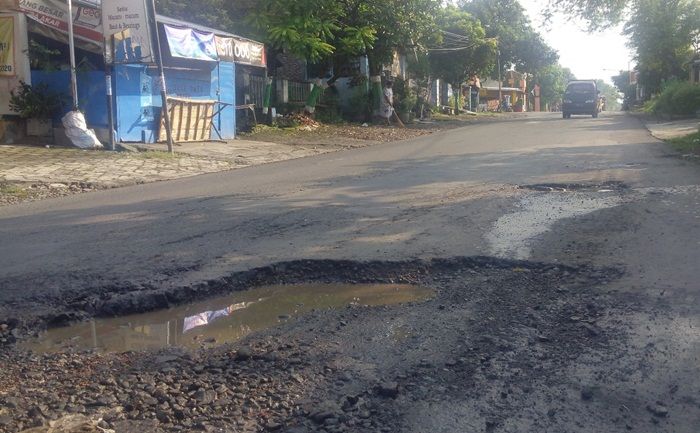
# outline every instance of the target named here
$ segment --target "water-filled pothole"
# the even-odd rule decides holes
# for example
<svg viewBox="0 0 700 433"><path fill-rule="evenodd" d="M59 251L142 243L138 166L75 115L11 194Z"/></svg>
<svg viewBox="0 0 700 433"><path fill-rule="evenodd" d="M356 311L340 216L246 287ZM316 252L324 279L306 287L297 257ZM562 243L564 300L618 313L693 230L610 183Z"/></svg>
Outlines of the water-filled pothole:
<svg viewBox="0 0 700 433"><path fill-rule="evenodd" d="M619 191L627 188L627 186L624 182L618 181L608 181L600 183L546 183L526 185L521 185L520 188L537 191L552 192L567 192L574 191L597 192L604 192Z"/></svg>
<svg viewBox="0 0 700 433"><path fill-rule="evenodd" d="M23 347L39 352L52 352L70 349L94 349L111 352L134 350L155 349L173 346L196 347L235 341L254 331L265 329L312 310L340 308L349 305L378 306L425 300L433 297L434 291L422 286L390 284L308 284L304 285L282 285L261 287L174 308L141 314L94 320L66 327L50 329L34 340L26 342Z"/></svg>

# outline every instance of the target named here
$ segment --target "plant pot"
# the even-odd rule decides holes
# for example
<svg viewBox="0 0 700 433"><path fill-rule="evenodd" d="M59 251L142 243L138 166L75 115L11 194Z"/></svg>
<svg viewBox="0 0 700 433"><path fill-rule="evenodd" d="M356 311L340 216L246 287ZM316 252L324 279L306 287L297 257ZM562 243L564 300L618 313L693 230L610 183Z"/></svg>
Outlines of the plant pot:
<svg viewBox="0 0 700 433"><path fill-rule="evenodd" d="M50 137L52 136L52 120L47 118L28 118L26 121L26 130L27 136Z"/></svg>

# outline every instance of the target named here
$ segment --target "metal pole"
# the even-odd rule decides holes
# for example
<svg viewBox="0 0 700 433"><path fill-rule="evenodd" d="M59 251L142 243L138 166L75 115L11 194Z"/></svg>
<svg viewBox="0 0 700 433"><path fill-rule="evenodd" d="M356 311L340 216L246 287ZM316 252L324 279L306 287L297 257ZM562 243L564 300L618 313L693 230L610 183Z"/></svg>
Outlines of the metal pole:
<svg viewBox="0 0 700 433"><path fill-rule="evenodd" d="M156 17L155 0L150 0L152 13L153 25L153 30L155 34L157 61L157 65L160 78L160 82L162 106L162 116L164 120L164 126L166 130L167 144L168 152L173 154L173 145L172 134L169 116L169 112L168 108L166 83L164 73L160 40Z"/></svg>
<svg viewBox="0 0 700 433"><path fill-rule="evenodd" d="M501 74L500 53L500 48L497 52L497 57L498 79L498 109L499 113L501 111L502 99L502 89Z"/></svg>
<svg viewBox="0 0 700 433"><path fill-rule="evenodd" d="M70 69L71 93L73 104L73 110L77 110L78 108L77 81L76 72L75 53L73 27L73 23L72 0L67 0L68 14L68 29L69 49Z"/></svg>
<svg viewBox="0 0 700 433"><path fill-rule="evenodd" d="M108 64L105 67L106 97L108 116L109 140L110 150L115 151L114 123L113 102L113 98L111 78L111 68Z"/></svg>

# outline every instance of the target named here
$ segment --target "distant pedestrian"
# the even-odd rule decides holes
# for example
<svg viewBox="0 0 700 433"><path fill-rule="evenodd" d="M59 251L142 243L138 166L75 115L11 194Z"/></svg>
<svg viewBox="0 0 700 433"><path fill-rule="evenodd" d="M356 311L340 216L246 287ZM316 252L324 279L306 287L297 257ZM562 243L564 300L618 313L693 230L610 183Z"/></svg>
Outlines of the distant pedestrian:
<svg viewBox="0 0 700 433"><path fill-rule="evenodd" d="M387 80L384 87L381 101L380 106L379 115L385 120L387 125L391 125L391 118L394 111L393 102L393 83L391 80Z"/></svg>

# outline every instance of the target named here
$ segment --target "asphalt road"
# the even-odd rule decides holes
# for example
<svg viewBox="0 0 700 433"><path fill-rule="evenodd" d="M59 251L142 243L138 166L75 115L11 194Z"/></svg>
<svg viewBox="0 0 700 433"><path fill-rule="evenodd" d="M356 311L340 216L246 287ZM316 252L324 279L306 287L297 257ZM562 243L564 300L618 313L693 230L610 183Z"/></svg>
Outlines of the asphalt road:
<svg viewBox="0 0 700 433"><path fill-rule="evenodd" d="M37 293L53 293L109 283L152 282L165 285L200 281L261 265L302 258L379 260L500 254L511 257L630 264L644 281L660 280L690 289L697 259L692 252L697 246L697 206L698 166L671 156L665 146L652 138L636 119L620 115L606 115L596 119L582 117L567 121L548 113L518 121L479 124L419 139L202 176L0 208L0 301L17 300ZM498 219L521 208L522 184L621 181L633 189L691 186L689 194L643 194L631 204L615 203L612 213L642 206L659 208L639 216L638 224L649 224L648 236L634 236L630 227L620 227L620 217L612 217L618 229L611 232L603 223L609 245L616 244L613 257L578 255L568 247L565 221L548 231L516 234L491 232ZM569 215L565 212L545 220L549 225Z"/></svg>
<svg viewBox="0 0 700 433"><path fill-rule="evenodd" d="M651 161L658 166L683 166L677 160L658 160L664 152L636 121L622 116L608 116L597 120L581 118L568 123L551 115L519 122L482 124L410 141L174 181L101 192L1 209L2 227L2 278L33 278L47 274L58 280L63 275L78 273L85 277L142 279L172 267L199 265L207 269L231 266L239 268L296 257L395 257L484 253L473 228L477 223L483 232L500 212L479 206L478 215L473 214L474 191L495 190L533 182L612 178L634 182L637 186L662 183L675 184L687 176L660 170L626 168L623 164Z"/></svg>
<svg viewBox="0 0 700 433"><path fill-rule="evenodd" d="M608 325L626 328L626 358L609 371L627 371L625 378L604 389L599 405L623 401L633 395L656 396L663 405L680 395L684 405L662 431L690 431L700 423L697 394L700 390L697 368L700 351L700 284L697 276L700 235L700 165L684 159L652 137L634 117L607 113L596 119L580 117L565 121L557 115L545 113L507 122L481 123L412 140L233 171L0 208L0 315L33 308L39 313L67 293L75 294L110 285L114 287L177 287L225 276L233 272L295 259L404 260L482 255L575 266L613 267L623 274L600 289L646 305L619 318L607 317ZM592 369L569 372L577 377L598 374Z"/></svg>

